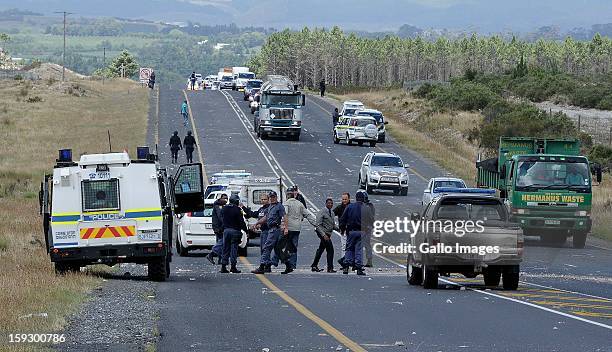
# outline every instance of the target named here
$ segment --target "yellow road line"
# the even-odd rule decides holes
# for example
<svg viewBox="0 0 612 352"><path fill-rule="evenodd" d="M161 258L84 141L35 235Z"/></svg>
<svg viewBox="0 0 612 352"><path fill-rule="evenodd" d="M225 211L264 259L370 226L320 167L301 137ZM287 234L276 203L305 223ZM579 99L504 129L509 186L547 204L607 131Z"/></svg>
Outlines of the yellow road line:
<svg viewBox="0 0 612 352"><path fill-rule="evenodd" d="M196 144L198 152L199 159L202 166L203 177L204 185L208 185L208 179L204 166L204 160L203 155L201 150L200 141L195 123L194 117L188 97L185 90L183 90L184 97L187 102L189 114L192 126L193 126L193 133L196 140Z"/></svg>
<svg viewBox="0 0 612 352"><path fill-rule="evenodd" d="M583 311L573 311L573 314L590 317L603 318L608 318L612 319L612 314L608 313L591 312Z"/></svg>
<svg viewBox="0 0 612 352"><path fill-rule="evenodd" d="M533 293L521 293L501 292L500 295L520 298L521 297L534 298L555 299L571 301L586 302L609 303L609 301L607 300L592 298L587 298L571 296L556 296L548 295ZM611 307L612 310L612 306Z"/></svg>
<svg viewBox="0 0 612 352"><path fill-rule="evenodd" d="M425 177L416 170L415 168L411 167L410 166L409 170L418 177L427 182L429 179ZM377 148L381 151L385 153L390 153L383 148L381 147L377 144Z"/></svg>
<svg viewBox="0 0 612 352"><path fill-rule="evenodd" d="M319 317L303 305L298 302L276 286L266 277L263 275L259 274L255 276L266 286L305 317L311 320L339 342L348 348L352 351L361 352L366 352L367 350L343 334L338 330L324 320ZM251 263L245 257L240 257L241 261L249 267L252 267Z"/></svg>
<svg viewBox="0 0 612 352"><path fill-rule="evenodd" d="M612 306L602 305L586 304L582 303L564 302L542 300L540 301L532 301L530 302L538 304L549 305L558 307L581 308L602 309L607 310L605 309L612 310Z"/></svg>

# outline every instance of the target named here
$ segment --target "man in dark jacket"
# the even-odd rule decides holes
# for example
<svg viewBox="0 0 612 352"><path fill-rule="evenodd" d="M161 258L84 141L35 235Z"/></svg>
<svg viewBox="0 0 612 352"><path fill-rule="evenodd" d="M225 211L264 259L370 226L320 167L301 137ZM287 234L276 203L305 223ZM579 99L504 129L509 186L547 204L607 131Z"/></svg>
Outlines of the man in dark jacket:
<svg viewBox="0 0 612 352"><path fill-rule="evenodd" d="M341 197L341 203L333 209L334 216L338 217L338 220L342 216L346 208L350 203L350 195L348 192L344 192ZM338 259L338 262L341 267L344 267L343 260L344 262L345 252L346 248L347 234L341 231L340 230L341 240L341 247L342 257Z"/></svg>
<svg viewBox="0 0 612 352"><path fill-rule="evenodd" d="M215 201L213 205L212 222L212 227L215 234L216 239L216 243L213 247L211 251L206 257L214 266L214 256L218 257L220 262L222 256L223 246L223 226L222 207L226 205L228 198L226 194L222 194L220 198Z"/></svg>
<svg viewBox="0 0 612 352"><path fill-rule="evenodd" d="M356 202L348 205L340 220L340 229L348 234L344 264L343 270L343 274L348 274L350 266L353 266L357 271L357 275L365 275L362 264L362 245L361 238L364 231L364 226L369 219L374 217L370 215L371 209L364 203L367 192L360 190L356 194Z"/></svg>
<svg viewBox="0 0 612 352"><path fill-rule="evenodd" d="M178 131L174 131L173 135L170 139L169 144L172 155L172 163L177 163L178 155L178 151L183 148L182 147L181 140L179 136L178 135Z"/></svg>
<svg viewBox="0 0 612 352"><path fill-rule="evenodd" d="M195 85L196 81L197 80L195 70L190 76L189 78L190 82L190 89L193 90L195 89Z"/></svg>
<svg viewBox="0 0 612 352"><path fill-rule="evenodd" d="M333 113L332 114L333 126L336 126L338 124L340 115L338 109L339 108L335 108Z"/></svg>
<svg viewBox="0 0 612 352"><path fill-rule="evenodd" d="M241 208L239 206L240 199L239 199L238 195L232 195L229 200L229 204L222 208L223 228L223 251L221 273L238 273L242 272L237 269L238 245L240 244L242 237L241 231L248 231ZM228 272L227 265L231 263L231 268Z"/></svg>
<svg viewBox="0 0 612 352"><path fill-rule="evenodd" d="M326 85L325 80L321 80L319 84L320 92L320 96L323 97L325 96Z"/></svg>
<svg viewBox="0 0 612 352"><path fill-rule="evenodd" d="M154 89L155 82L156 80L155 72L153 71L152 71L149 78L148 83L148 87L152 89Z"/></svg>
<svg viewBox="0 0 612 352"><path fill-rule="evenodd" d="M196 144L196 141L192 134L192 131L188 131L187 134L184 139L183 144L185 149L187 161L187 163L193 163L193 152L195 148Z"/></svg>

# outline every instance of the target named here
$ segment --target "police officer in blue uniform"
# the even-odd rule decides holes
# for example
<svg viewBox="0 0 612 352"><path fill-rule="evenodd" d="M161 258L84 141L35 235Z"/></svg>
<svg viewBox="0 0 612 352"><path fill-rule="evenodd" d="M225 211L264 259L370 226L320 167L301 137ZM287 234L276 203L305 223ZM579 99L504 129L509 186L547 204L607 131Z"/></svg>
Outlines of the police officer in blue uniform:
<svg viewBox="0 0 612 352"><path fill-rule="evenodd" d="M242 209L245 214L245 218L255 218L259 221L266 216L269 206L269 195L265 193L262 193L259 198L261 206L256 212L247 207L242 205ZM267 239L268 230L267 223L263 222L259 228L260 230L260 255L263 254L263 250ZM265 266L266 272L271 272L271 268ZM256 228L253 226L253 230Z"/></svg>
<svg viewBox="0 0 612 352"><path fill-rule="evenodd" d="M371 214L371 209L364 202L367 197L367 193L361 190L356 193L356 202L349 204L340 219L340 229L348 234L343 270L343 274L348 274L351 266L355 268L358 275L366 275L363 269L362 254L362 235L365 231L369 231L365 227L367 223L371 222L373 218L373 214Z"/></svg>
<svg viewBox="0 0 612 352"><path fill-rule="evenodd" d="M224 232L223 233L223 252L221 273L241 273L236 267L238 254L238 246L241 242L242 236L241 230L246 232L248 231L241 208L239 206L240 199L239 199L238 195L232 195L229 200L229 204L222 208L222 215ZM231 262L231 268L228 272L226 267Z"/></svg>
<svg viewBox="0 0 612 352"><path fill-rule="evenodd" d="M272 251L275 247L278 240L281 235L287 235L288 232L286 215L284 206L278 201L278 195L274 190L269 193L269 200L270 204L268 208L267 213L264 217L259 220L255 226L260 227L265 223L268 229L267 238L263 247L260 264L258 268L251 272L255 274L263 274L266 272L271 272L271 267L272 263L271 256Z"/></svg>

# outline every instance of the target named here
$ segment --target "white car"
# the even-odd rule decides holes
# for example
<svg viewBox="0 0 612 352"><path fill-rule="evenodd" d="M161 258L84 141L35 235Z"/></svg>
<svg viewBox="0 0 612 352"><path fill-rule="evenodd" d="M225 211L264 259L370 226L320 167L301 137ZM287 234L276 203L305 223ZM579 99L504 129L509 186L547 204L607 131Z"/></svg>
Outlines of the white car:
<svg viewBox="0 0 612 352"><path fill-rule="evenodd" d="M378 132L378 143L385 143L386 139L386 129L385 125L389 123L384 119L384 115L380 111L372 109L364 109L356 111L356 116L368 116L372 117L376 120L377 124Z"/></svg>
<svg viewBox="0 0 612 352"><path fill-rule="evenodd" d="M429 204L432 199L436 197L436 188L444 187L461 188L467 188L466 184L463 180L459 178L445 177L436 177L430 179L425 190L423 192L422 202L422 206Z"/></svg>
<svg viewBox="0 0 612 352"><path fill-rule="evenodd" d="M210 249L216 244L216 238L212 228L212 213L213 209L212 204L212 202L206 201L204 211L188 213L179 219L176 244L177 251L180 256L186 256L190 250L201 249Z"/></svg>
<svg viewBox="0 0 612 352"><path fill-rule="evenodd" d="M355 115L357 111L365 109L365 108L364 104L360 101L356 100L349 100L344 102L341 110L340 113L341 116L346 116Z"/></svg>
<svg viewBox="0 0 612 352"><path fill-rule="evenodd" d="M376 121L373 117L359 116L341 116L338 123L334 128L334 143L337 144L342 140L346 141L350 146L354 141L361 145L365 142L369 143L371 147L375 147L378 140L378 130L376 126Z"/></svg>
<svg viewBox="0 0 612 352"><path fill-rule="evenodd" d="M359 186L366 189L366 192L371 193L374 189L393 190L395 194L400 194L405 197L408 193L409 179L409 175L406 169L408 166L404 164L399 156L391 153L385 153L369 152L363 159L359 175Z"/></svg>

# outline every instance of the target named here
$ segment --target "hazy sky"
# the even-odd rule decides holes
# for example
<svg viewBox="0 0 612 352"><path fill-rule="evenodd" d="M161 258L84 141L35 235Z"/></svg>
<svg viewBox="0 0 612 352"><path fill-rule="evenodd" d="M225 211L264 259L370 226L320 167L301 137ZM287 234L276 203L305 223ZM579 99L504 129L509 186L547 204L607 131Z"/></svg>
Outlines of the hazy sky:
<svg viewBox="0 0 612 352"><path fill-rule="evenodd" d="M218 24L235 22L239 25L253 25L280 28L288 27L297 28L305 26L328 26L339 25L346 29L383 30L395 30L401 25L407 23L423 28L471 29L483 32L508 30L519 31L530 31L542 26L557 25L563 30L579 26L589 27L593 24L612 22L612 0L0 0L0 8L22 8L48 13L63 9L87 16L114 16L166 21L196 21L206 24Z"/></svg>

